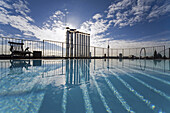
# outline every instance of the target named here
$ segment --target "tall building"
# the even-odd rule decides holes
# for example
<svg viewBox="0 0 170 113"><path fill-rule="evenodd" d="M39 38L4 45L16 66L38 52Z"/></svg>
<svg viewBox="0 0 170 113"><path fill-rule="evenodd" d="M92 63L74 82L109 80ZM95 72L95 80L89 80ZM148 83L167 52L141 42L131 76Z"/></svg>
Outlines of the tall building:
<svg viewBox="0 0 170 113"><path fill-rule="evenodd" d="M71 29L67 27L66 30L67 28L66 35L66 57L90 57L90 34L85 33L77 31L76 29Z"/></svg>

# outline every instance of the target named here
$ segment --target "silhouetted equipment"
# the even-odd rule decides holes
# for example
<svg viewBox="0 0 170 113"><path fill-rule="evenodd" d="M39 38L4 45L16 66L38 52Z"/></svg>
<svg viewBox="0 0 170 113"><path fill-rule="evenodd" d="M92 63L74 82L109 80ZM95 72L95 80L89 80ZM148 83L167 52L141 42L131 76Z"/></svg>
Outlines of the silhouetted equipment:
<svg viewBox="0 0 170 113"><path fill-rule="evenodd" d="M11 41L7 42L10 44L10 48L11 54L12 57L16 55L22 56L24 57L28 54L30 58L30 54L33 53L29 51L29 47L27 47L24 51L23 47L24 43L10 42Z"/></svg>
<svg viewBox="0 0 170 113"><path fill-rule="evenodd" d="M122 59L123 55L122 57L122 53L119 53L119 58Z"/></svg>
<svg viewBox="0 0 170 113"><path fill-rule="evenodd" d="M42 51L33 51L33 57L36 58L41 58L42 56Z"/></svg>
<svg viewBox="0 0 170 113"><path fill-rule="evenodd" d="M41 66L42 64L42 60L33 60L33 66Z"/></svg>
<svg viewBox="0 0 170 113"><path fill-rule="evenodd" d="M136 57L133 55L129 55L130 60L131 59L134 59Z"/></svg>

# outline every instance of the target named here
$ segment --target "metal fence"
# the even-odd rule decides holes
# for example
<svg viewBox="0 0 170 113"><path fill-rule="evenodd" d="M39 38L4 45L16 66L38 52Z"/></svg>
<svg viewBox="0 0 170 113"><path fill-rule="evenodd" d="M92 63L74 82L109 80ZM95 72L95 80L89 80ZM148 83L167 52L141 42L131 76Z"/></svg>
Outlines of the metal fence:
<svg viewBox="0 0 170 113"><path fill-rule="evenodd" d="M94 57L108 57L106 56L113 57L120 57L120 55L125 58L129 58L133 57L135 58L139 58L143 57L142 58L146 57L149 58L153 58L154 56L155 50L156 52L156 53L160 55L162 57L166 56L167 57L169 58L169 54L170 52L168 47L166 50L164 45L162 46L157 46L149 47L145 47L129 48L108 48L110 49L106 48L96 47L92 47L90 48L91 56Z"/></svg>
<svg viewBox="0 0 170 113"><path fill-rule="evenodd" d="M24 49L28 47L29 47L29 51L33 52L34 51L40 51L42 52L42 56L46 56L59 57L65 57L65 47L63 42L52 41L48 40L39 41L33 40L19 39L13 38L9 38L1 37L0 40L0 55L9 55L11 54L10 50L10 46L8 42L24 43L23 49L24 47Z"/></svg>
<svg viewBox="0 0 170 113"><path fill-rule="evenodd" d="M41 40L43 41L35 40L31 40L21 39L11 38L1 37L0 40L0 55L9 55L11 54L10 49L10 44L7 42L11 41L10 42L24 43L23 49L24 47L24 49L28 47L29 47L29 51L33 52L36 51L41 51L43 57L66 57L66 44L65 42L61 42L48 40ZM130 48L106 48L90 46L90 57L119 57L121 56L125 58L138 58L142 57L153 58L154 56L155 50L160 56L164 57L165 55L168 59L170 56L170 50L169 48L165 48L164 44L163 46L144 47ZM80 47L81 46L73 45L72 49L74 50L75 47ZM73 51L73 53L74 56L74 53L77 51ZM71 49L69 50L70 52L71 50ZM79 53L81 53L80 51Z"/></svg>

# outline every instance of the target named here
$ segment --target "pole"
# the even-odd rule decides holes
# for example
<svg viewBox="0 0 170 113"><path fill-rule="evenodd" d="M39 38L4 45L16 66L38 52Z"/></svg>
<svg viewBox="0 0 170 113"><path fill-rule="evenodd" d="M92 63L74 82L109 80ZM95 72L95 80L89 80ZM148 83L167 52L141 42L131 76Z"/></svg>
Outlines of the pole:
<svg viewBox="0 0 170 113"><path fill-rule="evenodd" d="M169 59L170 57L170 47L169 49Z"/></svg>
<svg viewBox="0 0 170 113"><path fill-rule="evenodd" d="M103 49L103 57L104 55L104 47Z"/></svg>
<svg viewBox="0 0 170 113"><path fill-rule="evenodd" d="M43 41L43 58L44 56L44 39Z"/></svg>
<svg viewBox="0 0 170 113"><path fill-rule="evenodd" d="M96 48L94 46L94 58L95 56L95 50Z"/></svg>
<svg viewBox="0 0 170 113"><path fill-rule="evenodd" d="M118 53L118 48L117 51L117 56L119 56Z"/></svg>
<svg viewBox="0 0 170 113"><path fill-rule="evenodd" d="M90 57L90 35L88 33L88 57Z"/></svg>
<svg viewBox="0 0 170 113"><path fill-rule="evenodd" d="M63 50L64 44L62 42L62 58L63 56Z"/></svg>
<svg viewBox="0 0 170 113"><path fill-rule="evenodd" d="M122 58L124 54L123 53L123 48L122 51Z"/></svg>
<svg viewBox="0 0 170 113"><path fill-rule="evenodd" d="M2 39L2 56L3 54L3 37Z"/></svg>
<svg viewBox="0 0 170 113"><path fill-rule="evenodd" d="M164 47L164 60L166 56L165 55L165 44Z"/></svg>

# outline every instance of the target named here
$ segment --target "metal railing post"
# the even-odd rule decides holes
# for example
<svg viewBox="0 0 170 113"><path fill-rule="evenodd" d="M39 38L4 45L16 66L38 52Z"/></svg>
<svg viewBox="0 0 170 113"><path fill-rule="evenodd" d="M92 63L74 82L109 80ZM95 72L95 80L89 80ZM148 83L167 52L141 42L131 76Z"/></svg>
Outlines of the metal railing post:
<svg viewBox="0 0 170 113"><path fill-rule="evenodd" d="M155 48L153 46L153 51L152 55L154 56L154 50Z"/></svg>
<svg viewBox="0 0 170 113"><path fill-rule="evenodd" d="M45 56L44 51L44 45L45 47L44 43L44 39L43 41L43 58Z"/></svg>
<svg viewBox="0 0 170 113"><path fill-rule="evenodd" d="M118 48L117 51L117 58L119 56L118 53Z"/></svg>
<svg viewBox="0 0 170 113"><path fill-rule="evenodd" d="M122 58L124 55L124 49L122 49Z"/></svg>
<svg viewBox="0 0 170 113"><path fill-rule="evenodd" d="M166 56L165 55L165 44L164 47L164 60Z"/></svg>
<svg viewBox="0 0 170 113"><path fill-rule="evenodd" d="M2 39L2 56L3 54L3 37Z"/></svg>
<svg viewBox="0 0 170 113"><path fill-rule="evenodd" d="M169 59L170 57L170 47L169 49Z"/></svg>
<svg viewBox="0 0 170 113"><path fill-rule="evenodd" d="M95 56L95 52L96 48L94 46L94 58Z"/></svg>
<svg viewBox="0 0 170 113"><path fill-rule="evenodd" d="M63 49L64 45L63 47L64 44L62 42L62 58L63 56Z"/></svg>

